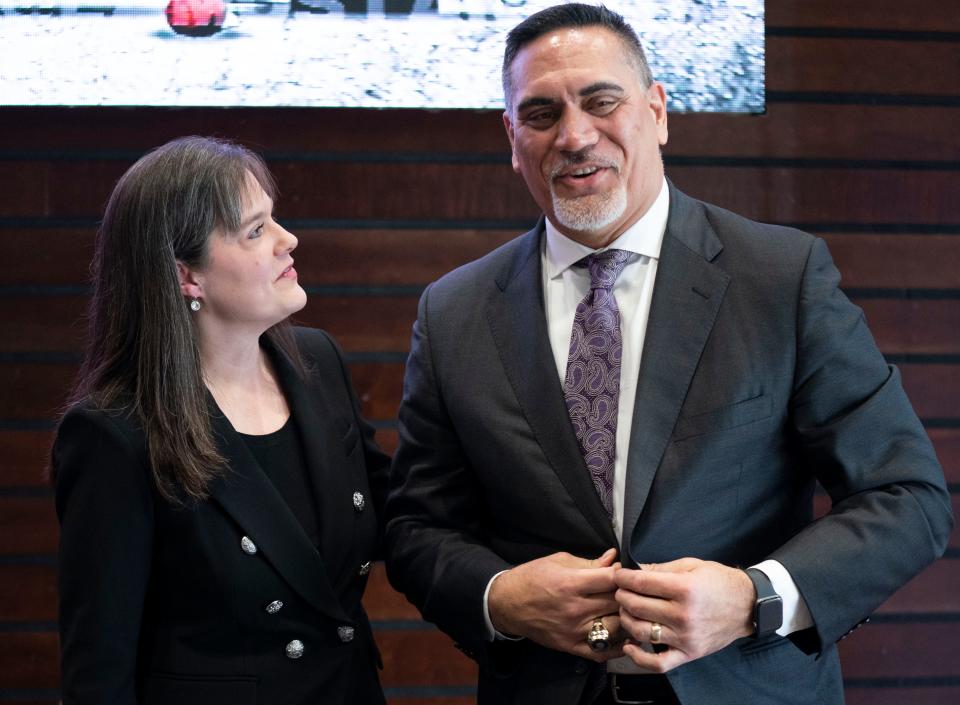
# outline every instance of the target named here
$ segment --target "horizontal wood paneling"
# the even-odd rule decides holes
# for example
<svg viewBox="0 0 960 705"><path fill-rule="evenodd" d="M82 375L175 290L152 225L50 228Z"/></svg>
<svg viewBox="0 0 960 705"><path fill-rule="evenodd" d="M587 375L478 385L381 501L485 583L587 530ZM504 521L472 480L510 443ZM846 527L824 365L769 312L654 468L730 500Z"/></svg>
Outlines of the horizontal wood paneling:
<svg viewBox="0 0 960 705"><path fill-rule="evenodd" d="M173 138L188 134L225 134L271 156L291 153L302 159L317 153L475 155L496 156L508 164L509 146L498 111L465 111L436 113L408 110L301 110L109 109L6 109L0 112L0 151L19 154L89 155L90 160L131 153L138 155ZM953 137L954 108L922 106L880 106L775 103L761 116L718 114L674 114L670 116L670 140L664 151L668 157L692 155L773 158L887 159L948 161L960 158L960 145ZM90 134L108 121L112 131L109 148L90 140ZM276 129L279 114L286 128ZM341 122L351 122L350 129L342 129ZM122 167L133 161L128 156ZM469 148L463 141L469 135Z"/></svg>
<svg viewBox="0 0 960 705"><path fill-rule="evenodd" d="M881 351L888 355L901 354L955 354L960 352L960 337L956 334L960 327L960 300L954 299L930 300L867 299L855 297L854 302L864 310L868 325Z"/></svg>
<svg viewBox="0 0 960 705"><path fill-rule="evenodd" d="M942 558L931 565L920 574L899 590L881 606L877 613L884 614L896 613L903 614L943 613L960 614L960 559Z"/></svg>
<svg viewBox="0 0 960 705"><path fill-rule="evenodd" d="M46 482L44 471L49 446L52 440L52 433L48 431L34 431L0 430L0 457L2 461L0 468L0 487L43 487Z"/></svg>
<svg viewBox="0 0 960 705"><path fill-rule="evenodd" d="M957 402L960 397L960 366L935 364L901 364L900 368L903 378L903 384L918 415L922 418L957 418L960 413L960 406Z"/></svg>
<svg viewBox="0 0 960 705"><path fill-rule="evenodd" d="M815 91L956 96L960 91L960 42L912 42L841 38L803 38L771 36L767 41L766 66L768 91ZM931 65L944 67L942 71L929 71Z"/></svg>
<svg viewBox="0 0 960 705"><path fill-rule="evenodd" d="M766 23L771 26L805 27L875 28L918 31L923 30L960 31L960 15L946 11L947 6L940 0L919 0L915 2L905 3L900 0L845 0L841 3L831 0L778 0L766 2Z"/></svg>
<svg viewBox="0 0 960 705"><path fill-rule="evenodd" d="M896 687L878 688L847 688L845 694L846 705L955 705L960 702L960 686L922 687L906 688Z"/></svg>
<svg viewBox="0 0 960 705"><path fill-rule="evenodd" d="M0 641L0 664L4 664L0 671L0 689L46 689L59 687L59 672L58 639L57 634L52 632L34 633L14 633L4 633Z"/></svg>
<svg viewBox="0 0 960 705"><path fill-rule="evenodd" d="M398 435L396 430L392 429L380 429L376 431L375 440L384 452L391 456L395 453L398 441Z"/></svg>
<svg viewBox="0 0 960 705"><path fill-rule="evenodd" d="M839 644L844 678L895 677L911 678L924 677L960 677L960 661L956 657L960 644L960 630L954 622L922 624L913 623L891 624L867 624L858 629Z"/></svg>
<svg viewBox="0 0 960 705"><path fill-rule="evenodd" d="M389 352L404 353L408 351L417 307L417 296L324 296L315 294L308 297L308 305L293 318L297 323L327 329L347 352ZM960 354L960 340L956 333L960 326L960 302L955 299L855 299L864 310L870 327L882 351L887 354ZM41 296L25 298L0 297L0 352L37 353L69 353L79 357L85 338L84 317L88 299L82 296Z"/></svg>
<svg viewBox="0 0 960 705"><path fill-rule="evenodd" d="M841 275L843 287L874 288L960 289L960 237L947 235L882 235L836 233L823 235Z"/></svg>
<svg viewBox="0 0 960 705"><path fill-rule="evenodd" d="M58 620L57 609L57 568L53 565L0 565L0 622L43 622L54 623Z"/></svg>
<svg viewBox="0 0 960 705"><path fill-rule="evenodd" d="M300 243L294 255L302 285L425 285L458 266L478 258L518 235L518 230L422 230L414 229L330 230L303 229L295 231ZM960 236L950 235L828 233L824 237L843 276L843 286L858 288L960 288ZM17 263L0 271L0 285L26 286L87 285L95 231L91 229L0 229L0 261ZM45 251L56 253L54 257L23 256L42 241ZM48 314L41 310L40 319Z"/></svg>
<svg viewBox="0 0 960 705"><path fill-rule="evenodd" d="M52 554L57 551L59 529L52 497L6 497L0 496L0 555L21 556L25 555Z"/></svg>
<svg viewBox="0 0 960 705"><path fill-rule="evenodd" d="M944 469L946 477L948 483L960 484L960 429L947 429L929 429L928 434L933 442L939 459ZM960 521L960 516L957 516L958 521Z"/></svg>
<svg viewBox="0 0 960 705"><path fill-rule="evenodd" d="M75 371L75 365L36 363L0 363L0 419L50 419L62 405ZM957 418L956 398L960 398L960 377L957 365L941 364L900 364L905 388L920 418ZM403 362L365 363L350 364L351 374L366 415L373 420L390 420L395 418L402 392Z"/></svg>
<svg viewBox="0 0 960 705"><path fill-rule="evenodd" d="M365 219L400 221L484 220L535 223L538 212L522 181L507 165L388 164L342 163L334 171L328 164L277 162L272 165L284 190L279 213L288 218ZM889 169L802 169L743 167L673 166L668 173L686 192L761 221L789 223L957 223L956 193L960 190L960 171L906 173ZM112 163L69 162L51 169L49 191L39 187L14 203L0 192L0 211L11 208L14 215L60 217L98 217L113 179L120 175L124 165ZM0 183L20 177L17 163L0 162ZM463 184L463 188L450 189L450 184Z"/></svg>
<svg viewBox="0 0 960 705"><path fill-rule="evenodd" d="M472 685L476 683L477 668L475 663L456 649L450 637L434 629L423 631L378 631L375 636L383 658L384 666L381 681L385 687L415 685Z"/></svg>
<svg viewBox="0 0 960 705"><path fill-rule="evenodd" d="M305 285L422 285L434 280L458 266L478 258L518 235L518 230L457 230L377 229L361 230L339 229L322 230L293 228L300 243L293 254L301 283ZM17 266L6 268L0 273L0 285L86 285L89 281L89 268L93 252L94 228L81 229L0 229L0 261L17 262ZM36 242L44 242L57 257L51 258L24 257L23 253L36 246Z"/></svg>
<svg viewBox="0 0 960 705"><path fill-rule="evenodd" d="M26 364L0 364L0 419L54 419L63 405L76 373L76 364Z"/></svg>

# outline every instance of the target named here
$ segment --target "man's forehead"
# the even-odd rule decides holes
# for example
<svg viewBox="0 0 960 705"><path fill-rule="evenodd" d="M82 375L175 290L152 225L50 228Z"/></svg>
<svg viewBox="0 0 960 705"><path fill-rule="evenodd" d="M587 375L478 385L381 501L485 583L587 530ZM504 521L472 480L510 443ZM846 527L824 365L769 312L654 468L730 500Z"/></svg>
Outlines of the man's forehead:
<svg viewBox="0 0 960 705"><path fill-rule="evenodd" d="M604 27L565 28L544 35L524 46L517 54L511 66L511 74L514 104L538 96L549 97L561 87L572 90L577 94L583 94L590 86L600 83L616 84L624 87L637 74L629 52L621 37L605 28Z"/></svg>

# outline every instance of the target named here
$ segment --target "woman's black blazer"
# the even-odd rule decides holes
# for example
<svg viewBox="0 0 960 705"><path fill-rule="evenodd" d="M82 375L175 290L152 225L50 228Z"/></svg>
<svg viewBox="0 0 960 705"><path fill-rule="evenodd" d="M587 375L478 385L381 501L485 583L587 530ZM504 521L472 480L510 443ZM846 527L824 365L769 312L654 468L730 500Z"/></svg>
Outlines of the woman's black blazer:
<svg viewBox="0 0 960 705"><path fill-rule="evenodd" d="M373 428L363 420L338 348L326 332L297 328L297 341L309 372L304 381L281 353L270 351L303 443L303 454L315 492L321 543L319 553L228 420L211 404L219 449L228 462L227 472L210 487L210 499L180 508L159 497L148 466L144 433L124 412L75 407L62 418L55 443L56 503L60 524L60 625L63 704L298 705L384 703L378 677L379 657L361 600L371 562L378 554L382 532L378 518L386 488L388 461L373 441Z"/></svg>

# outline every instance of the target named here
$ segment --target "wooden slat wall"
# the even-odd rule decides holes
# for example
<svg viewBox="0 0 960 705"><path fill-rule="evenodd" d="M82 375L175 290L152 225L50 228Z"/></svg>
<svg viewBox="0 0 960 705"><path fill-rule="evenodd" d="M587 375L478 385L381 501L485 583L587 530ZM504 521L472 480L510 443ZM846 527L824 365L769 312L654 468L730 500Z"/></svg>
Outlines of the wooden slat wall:
<svg viewBox="0 0 960 705"><path fill-rule="evenodd" d="M300 320L333 331L347 351L366 414L377 422L382 445L393 450L403 365L418 294L427 282L508 240L535 220L536 209L510 164L498 113L466 111L43 109L0 109L0 651L0 703L52 703L57 701L55 519L41 472L54 418L75 370L82 343L88 265L96 222L115 179L145 150L181 134L215 134L242 140L265 153L281 184L280 215L299 236L298 269L311 299ZM827 238L849 294L864 310L883 352L901 367L906 387L938 451L954 496L955 512L960 506L960 224L960 19L939 0L768 0L768 110L763 116L673 115L666 157L670 176L689 193L766 221L797 225ZM892 597L868 625L841 644L849 701L854 705L960 703L960 530L955 530L947 555ZM473 702L475 667L389 587L379 566L365 598L385 657L384 681L392 705L467 705Z"/></svg>

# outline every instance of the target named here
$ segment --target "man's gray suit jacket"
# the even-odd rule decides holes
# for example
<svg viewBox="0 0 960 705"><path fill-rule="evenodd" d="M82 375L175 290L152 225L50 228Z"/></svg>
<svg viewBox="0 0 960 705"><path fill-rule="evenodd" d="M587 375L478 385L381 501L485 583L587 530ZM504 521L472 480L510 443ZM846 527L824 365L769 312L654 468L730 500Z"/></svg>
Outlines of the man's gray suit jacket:
<svg viewBox="0 0 960 705"><path fill-rule="evenodd" d="M822 241L797 230L759 224L686 196L670 185L670 206L639 375L628 455L622 557L625 566L692 556L743 567L771 557L787 567L809 608L816 626L788 638L740 639L719 652L673 670L668 676L683 705L843 703L842 683L835 644L903 584L944 551L952 524L949 496L934 451L902 388L899 374L879 353L860 311L838 289L839 275ZM542 221L537 228L433 283L422 295L407 368L387 515L387 566L391 582L480 664L479 704L576 704L592 665L529 642L488 642L482 610L484 589L496 571L562 550L592 558L618 543L582 459L569 420L546 329L541 276ZM814 521L811 502L818 481L833 501L829 515Z"/></svg>

